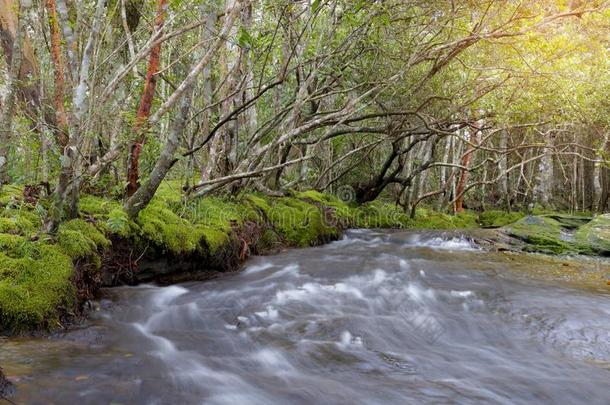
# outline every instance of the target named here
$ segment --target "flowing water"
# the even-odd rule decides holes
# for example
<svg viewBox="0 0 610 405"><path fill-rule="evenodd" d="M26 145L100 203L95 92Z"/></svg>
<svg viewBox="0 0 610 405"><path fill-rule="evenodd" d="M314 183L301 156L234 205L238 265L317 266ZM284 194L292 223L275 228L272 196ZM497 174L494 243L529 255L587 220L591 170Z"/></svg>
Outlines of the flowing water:
<svg viewBox="0 0 610 405"><path fill-rule="evenodd" d="M532 280L509 270L516 265L503 254L482 252L465 239L428 234L352 231L342 240L319 248L293 250L271 257L252 258L241 272L203 283L190 283L168 287L145 286L110 290L88 326L57 339L15 339L0 341L0 363L17 383L18 394L14 401L19 404L268 404L307 403L326 404L484 403L517 404L525 403L610 404L610 294ZM537 263L535 256L524 256L527 266L551 266L548 262Z"/></svg>

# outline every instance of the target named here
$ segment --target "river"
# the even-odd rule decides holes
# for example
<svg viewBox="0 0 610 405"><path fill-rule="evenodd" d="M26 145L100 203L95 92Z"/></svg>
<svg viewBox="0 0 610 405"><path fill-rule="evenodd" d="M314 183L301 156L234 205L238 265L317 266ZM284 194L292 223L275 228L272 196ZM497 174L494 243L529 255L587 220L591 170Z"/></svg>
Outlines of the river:
<svg viewBox="0 0 610 405"><path fill-rule="evenodd" d="M203 283L189 283L167 287L147 286L110 289L85 327L53 339L1 339L0 363L17 384L16 404L364 404L477 403L522 404L559 403L610 404L610 295L601 291L578 289L559 283L536 281L510 269L516 265L506 254L485 252L464 239L433 233L350 231L342 240L317 248L290 250L272 257L256 257L247 262L243 271ZM531 254L520 259L529 266L552 266Z"/></svg>

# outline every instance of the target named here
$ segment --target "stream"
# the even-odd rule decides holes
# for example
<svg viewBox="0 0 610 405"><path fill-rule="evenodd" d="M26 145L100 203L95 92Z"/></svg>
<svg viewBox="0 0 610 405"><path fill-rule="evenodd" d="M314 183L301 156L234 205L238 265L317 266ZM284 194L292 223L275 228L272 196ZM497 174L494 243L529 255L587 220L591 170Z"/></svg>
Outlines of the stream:
<svg viewBox="0 0 610 405"><path fill-rule="evenodd" d="M167 287L145 286L108 289L85 327L51 339L13 338L0 340L0 364L17 386L16 404L354 404L457 403L538 404L543 403L610 404L610 294L557 283L536 281L510 269L516 265L505 254L484 252L464 238L434 233L350 231L339 241L321 247L290 250L272 257L253 257L242 270L204 283L196 282ZM517 255L526 266L551 266L534 255Z"/></svg>

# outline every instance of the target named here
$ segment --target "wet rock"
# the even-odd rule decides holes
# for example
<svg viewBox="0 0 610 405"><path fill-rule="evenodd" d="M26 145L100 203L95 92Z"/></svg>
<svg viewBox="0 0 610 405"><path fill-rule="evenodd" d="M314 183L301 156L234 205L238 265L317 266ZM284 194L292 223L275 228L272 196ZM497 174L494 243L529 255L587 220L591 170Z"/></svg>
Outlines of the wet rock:
<svg viewBox="0 0 610 405"><path fill-rule="evenodd" d="M464 235L472 239L476 245L488 251L523 251L527 243L519 239L513 238L501 230L493 229L474 229L463 232Z"/></svg>
<svg viewBox="0 0 610 405"><path fill-rule="evenodd" d="M13 384L9 381L8 380L3 373L2 369L0 369L0 398L8 398L12 397L15 393L15 388Z"/></svg>
<svg viewBox="0 0 610 405"><path fill-rule="evenodd" d="M575 239L579 244L590 247L588 248L595 253L610 257L610 214L606 214L604 215L600 215L596 217L590 222L576 230Z"/></svg>
<svg viewBox="0 0 610 405"><path fill-rule="evenodd" d="M594 217L584 216L580 216L560 214L551 214L544 217L553 219L559 222L560 226L565 229L569 230L573 230L581 227L591 222Z"/></svg>
<svg viewBox="0 0 610 405"><path fill-rule="evenodd" d="M107 329L101 326L88 326L77 329L58 335L57 338L65 341L89 346L90 347L101 347L106 342L108 333Z"/></svg>

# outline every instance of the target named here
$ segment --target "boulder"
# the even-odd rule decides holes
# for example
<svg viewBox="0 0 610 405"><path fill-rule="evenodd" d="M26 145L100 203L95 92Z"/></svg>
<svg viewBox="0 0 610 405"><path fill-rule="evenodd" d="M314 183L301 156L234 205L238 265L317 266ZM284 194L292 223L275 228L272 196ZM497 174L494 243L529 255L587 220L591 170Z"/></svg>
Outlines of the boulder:
<svg viewBox="0 0 610 405"><path fill-rule="evenodd" d="M538 252L558 254L570 252L575 250L575 246L567 240L563 231L561 223L556 219L544 216L528 216L516 222L501 229L509 235L527 243L525 250Z"/></svg>
<svg viewBox="0 0 610 405"><path fill-rule="evenodd" d="M606 256L610 256L610 214L604 214L596 217L591 221L577 230L575 236L575 240L580 244L588 247L592 252Z"/></svg>

